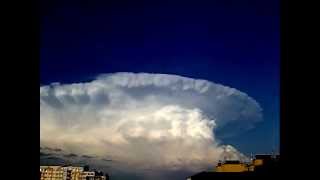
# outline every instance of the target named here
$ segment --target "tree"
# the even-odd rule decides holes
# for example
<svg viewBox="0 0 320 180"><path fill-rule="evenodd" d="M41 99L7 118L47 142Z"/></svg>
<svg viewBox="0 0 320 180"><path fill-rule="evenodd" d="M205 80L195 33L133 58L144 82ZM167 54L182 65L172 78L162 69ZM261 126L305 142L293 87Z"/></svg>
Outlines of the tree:
<svg viewBox="0 0 320 180"><path fill-rule="evenodd" d="M84 171L89 171L90 167L89 169L89 165L85 165L84 167Z"/></svg>

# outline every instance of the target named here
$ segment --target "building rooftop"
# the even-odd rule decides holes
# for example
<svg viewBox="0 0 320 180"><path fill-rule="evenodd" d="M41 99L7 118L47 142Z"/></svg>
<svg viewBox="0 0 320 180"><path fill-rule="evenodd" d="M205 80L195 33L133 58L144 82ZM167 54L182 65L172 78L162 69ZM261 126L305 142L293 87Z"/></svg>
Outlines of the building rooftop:
<svg viewBox="0 0 320 180"><path fill-rule="evenodd" d="M240 161L238 160L227 160L222 164L240 164Z"/></svg>

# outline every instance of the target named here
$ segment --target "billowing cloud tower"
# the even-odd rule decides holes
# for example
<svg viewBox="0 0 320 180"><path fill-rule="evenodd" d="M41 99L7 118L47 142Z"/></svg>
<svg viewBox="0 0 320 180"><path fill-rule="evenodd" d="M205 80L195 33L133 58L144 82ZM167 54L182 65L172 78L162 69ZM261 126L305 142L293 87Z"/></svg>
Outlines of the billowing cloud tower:
<svg viewBox="0 0 320 180"><path fill-rule="evenodd" d="M226 146L216 138L215 132L232 134L252 128L254 124L262 119L262 110L257 102L246 94L235 89L204 80L199 80L175 75L140 73L116 73L100 75L95 80L86 83L64 84L55 83L47 86L40 86L40 134L41 146L58 148L70 153L82 154L102 160L93 162L103 164L103 159L110 159L115 162L113 167L129 167L136 170L150 168L162 170L166 169L175 170L179 169L190 170L198 170L212 166L218 161L225 147L230 149L234 158L244 156L231 146Z"/></svg>

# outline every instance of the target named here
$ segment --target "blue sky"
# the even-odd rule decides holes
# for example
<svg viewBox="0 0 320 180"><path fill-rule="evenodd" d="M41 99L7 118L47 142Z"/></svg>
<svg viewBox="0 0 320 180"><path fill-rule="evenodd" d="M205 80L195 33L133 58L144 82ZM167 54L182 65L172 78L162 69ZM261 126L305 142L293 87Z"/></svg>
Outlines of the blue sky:
<svg viewBox="0 0 320 180"><path fill-rule="evenodd" d="M279 148L279 71L280 51L279 2L275 0L243 1L232 0L214 1L150 1L146 2L128 1L57 1L43 1L41 7L41 62L40 69L41 85L56 82L66 83L87 81L102 73L123 72L142 72L175 74L188 77L204 79L235 88L246 93L259 102L264 112L264 121L258 124L255 129L249 131L230 138L223 138L224 142L231 144L241 151L247 153L264 153L271 152L275 138L277 148Z"/></svg>

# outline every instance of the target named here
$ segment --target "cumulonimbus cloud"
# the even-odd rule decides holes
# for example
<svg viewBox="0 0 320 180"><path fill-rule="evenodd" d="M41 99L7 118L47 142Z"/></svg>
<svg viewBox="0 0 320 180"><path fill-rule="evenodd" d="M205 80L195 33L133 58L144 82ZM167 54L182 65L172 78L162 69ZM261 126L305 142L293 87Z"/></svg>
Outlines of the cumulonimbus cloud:
<svg viewBox="0 0 320 180"><path fill-rule="evenodd" d="M204 80L200 80L173 75L140 73L112 73L98 76L95 80L86 83L64 84L54 83L50 85L40 87L40 135L41 145L63 149L71 153L84 154L89 156L114 159L118 162L122 162L130 167L169 169L189 169L193 170L214 165L219 159L225 147L231 151L234 159L243 155L231 146L225 146L215 137L215 132L222 129L228 133L242 131L253 127L254 123L262 120L262 110L257 102L246 94L235 89Z"/></svg>

